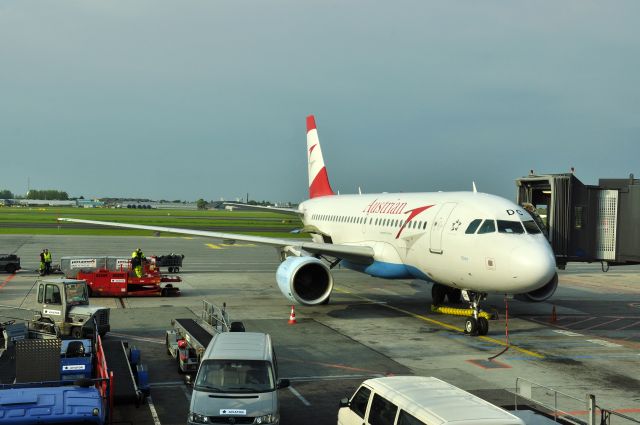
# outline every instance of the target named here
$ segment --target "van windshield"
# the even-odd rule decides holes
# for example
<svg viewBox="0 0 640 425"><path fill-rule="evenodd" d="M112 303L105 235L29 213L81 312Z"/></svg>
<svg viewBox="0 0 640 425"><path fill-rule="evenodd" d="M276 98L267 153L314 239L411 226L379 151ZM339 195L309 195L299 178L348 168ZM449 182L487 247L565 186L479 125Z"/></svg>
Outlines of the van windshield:
<svg viewBox="0 0 640 425"><path fill-rule="evenodd" d="M194 387L195 390L210 392L239 393L250 393L275 391L275 383L272 368L270 363L266 361L250 360L205 360L201 365L199 369Z"/></svg>

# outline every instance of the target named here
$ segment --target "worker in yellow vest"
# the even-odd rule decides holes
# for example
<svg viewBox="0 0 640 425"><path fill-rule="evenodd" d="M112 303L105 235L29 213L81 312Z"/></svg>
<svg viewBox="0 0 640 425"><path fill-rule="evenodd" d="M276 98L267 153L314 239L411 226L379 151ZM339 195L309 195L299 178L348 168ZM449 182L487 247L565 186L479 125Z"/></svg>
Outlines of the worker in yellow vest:
<svg viewBox="0 0 640 425"><path fill-rule="evenodd" d="M132 254L131 265L135 273L138 278L142 277L143 273L143 260L145 260L145 257L143 253L140 248L137 248Z"/></svg>
<svg viewBox="0 0 640 425"><path fill-rule="evenodd" d="M45 268L44 273L45 275L49 275L51 273L52 255L47 248L44 251L44 264Z"/></svg>

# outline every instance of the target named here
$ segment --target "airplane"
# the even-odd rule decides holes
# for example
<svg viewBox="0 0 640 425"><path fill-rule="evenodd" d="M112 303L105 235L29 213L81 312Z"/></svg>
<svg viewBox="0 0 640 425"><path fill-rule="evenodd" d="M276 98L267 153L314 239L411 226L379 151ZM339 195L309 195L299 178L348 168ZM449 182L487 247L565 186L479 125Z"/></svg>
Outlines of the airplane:
<svg viewBox="0 0 640 425"><path fill-rule="evenodd" d="M274 246L279 250L281 262L276 272L276 280L281 293L292 302L304 305L328 304L334 284L331 269L337 265L376 277L391 279L417 279L432 283L432 300L435 306L446 301L457 303L463 297L474 313L465 320L464 332L471 335L487 335L489 328L488 320L481 315L480 304L490 292L515 296L526 301L541 302L552 296L558 285L555 258L550 245L530 214L513 202L498 196L476 192L458 192L392 193L343 195L335 194L330 184L320 145L314 115L306 118L309 199L299 204L298 209L271 208L278 211L298 214L312 240L285 239L175 228L64 218L57 219L63 221L191 235Z"/></svg>

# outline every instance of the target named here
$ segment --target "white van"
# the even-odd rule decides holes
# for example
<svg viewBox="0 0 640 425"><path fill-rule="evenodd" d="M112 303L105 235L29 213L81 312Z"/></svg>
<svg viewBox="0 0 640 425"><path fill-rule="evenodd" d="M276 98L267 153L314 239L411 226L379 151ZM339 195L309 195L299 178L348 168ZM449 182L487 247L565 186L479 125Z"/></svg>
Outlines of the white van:
<svg viewBox="0 0 640 425"><path fill-rule="evenodd" d="M215 335L205 351L194 382L190 408L188 416L188 424L279 424L279 406L277 390L289 386L289 380L279 380L277 363L270 336L263 333L237 332L226 332Z"/></svg>
<svg viewBox="0 0 640 425"><path fill-rule="evenodd" d="M433 377L405 376L394 376L365 380L351 398L341 400L338 416L338 425L444 425L450 424L461 425L525 425L522 420L501 408L448 383Z"/></svg>

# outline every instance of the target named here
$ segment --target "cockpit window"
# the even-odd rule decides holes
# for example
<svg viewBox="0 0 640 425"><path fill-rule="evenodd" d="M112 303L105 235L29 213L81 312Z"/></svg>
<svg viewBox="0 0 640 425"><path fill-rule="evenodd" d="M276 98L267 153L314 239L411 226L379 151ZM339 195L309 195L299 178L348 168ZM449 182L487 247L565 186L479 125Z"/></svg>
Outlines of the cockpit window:
<svg viewBox="0 0 640 425"><path fill-rule="evenodd" d="M478 231L478 234L483 234L495 232L495 221L490 219L488 219L483 222Z"/></svg>
<svg viewBox="0 0 640 425"><path fill-rule="evenodd" d="M526 220L528 221L523 221L523 224L528 234L538 234L542 233L538 226L537 225L533 220Z"/></svg>
<svg viewBox="0 0 640 425"><path fill-rule="evenodd" d="M520 221L497 220L498 233L520 234L524 234L524 229Z"/></svg>
<svg viewBox="0 0 640 425"><path fill-rule="evenodd" d="M482 221L482 219L475 219L470 223L465 231L466 234L474 234L477 229Z"/></svg>

